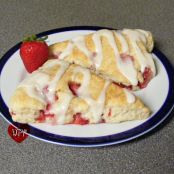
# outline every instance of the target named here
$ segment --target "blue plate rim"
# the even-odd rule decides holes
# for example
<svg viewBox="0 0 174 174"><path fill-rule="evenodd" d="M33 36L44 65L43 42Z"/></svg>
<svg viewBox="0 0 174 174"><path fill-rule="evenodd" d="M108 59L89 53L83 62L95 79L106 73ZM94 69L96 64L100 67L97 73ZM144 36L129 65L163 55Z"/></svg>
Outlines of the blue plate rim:
<svg viewBox="0 0 174 174"><path fill-rule="evenodd" d="M29 135L40 140L56 144L68 146L81 147L93 147L106 146L126 142L141 136L149 132L155 128L160 124L168 117L172 110L174 106L174 88L171 87L174 85L174 76L171 76L174 72L173 66L170 63L167 58L162 52L155 48L154 47L153 53L159 58L161 62L164 66L168 76L169 84L169 89L168 94L165 101L159 110L150 118L144 123L140 125L126 131L119 133L105 136L95 137L71 137L54 134L43 131L29 125L30 132ZM66 27L50 30L37 34L38 37L40 37L57 33L78 30L91 30L95 31L101 29L112 29L114 28L95 26L74 26L70 27ZM17 123L12 121L12 120L7 107L3 99L0 90L0 108L1 116L8 122L19 128L22 124ZM0 78L3 68L10 57L19 49L21 42L17 44L4 54L4 55L0 60Z"/></svg>

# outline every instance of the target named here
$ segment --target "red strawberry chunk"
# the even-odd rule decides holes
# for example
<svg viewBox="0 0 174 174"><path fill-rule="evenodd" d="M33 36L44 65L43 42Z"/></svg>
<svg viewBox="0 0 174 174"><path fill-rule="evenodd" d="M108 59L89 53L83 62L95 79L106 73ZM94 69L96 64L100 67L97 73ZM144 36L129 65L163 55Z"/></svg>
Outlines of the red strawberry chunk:
<svg viewBox="0 0 174 174"><path fill-rule="evenodd" d="M51 104L49 102L46 106L46 109L47 111L51 109Z"/></svg>
<svg viewBox="0 0 174 174"><path fill-rule="evenodd" d="M62 53L60 50L59 52L53 53L49 53L49 59L59 59L59 57Z"/></svg>
<svg viewBox="0 0 174 174"><path fill-rule="evenodd" d="M44 122L46 118L45 119L44 111L40 111L40 114L38 118L36 118L36 121L40 122Z"/></svg>
<svg viewBox="0 0 174 174"><path fill-rule="evenodd" d="M57 95L55 95L54 100L57 101L59 99Z"/></svg>
<svg viewBox="0 0 174 174"><path fill-rule="evenodd" d="M153 74L150 68L146 67L144 72L143 75L144 80L143 83L139 83L138 85L141 89L146 87L151 79L152 79L153 75Z"/></svg>
<svg viewBox="0 0 174 174"><path fill-rule="evenodd" d="M54 114L48 114L50 113L46 114L44 111L40 111L40 115L37 119L36 117L36 121L41 122L39 123L43 123L46 119L47 118L54 118Z"/></svg>
<svg viewBox="0 0 174 174"><path fill-rule="evenodd" d="M16 115L15 112L11 111L10 114L12 115Z"/></svg>
<svg viewBox="0 0 174 174"><path fill-rule="evenodd" d="M108 117L110 117L112 114L111 108L110 108L108 113Z"/></svg>
<svg viewBox="0 0 174 174"><path fill-rule="evenodd" d="M68 84L69 88L76 97L77 95L77 91L80 86L80 84L75 82L69 82Z"/></svg>
<svg viewBox="0 0 174 174"><path fill-rule="evenodd" d="M100 123L105 123L106 122L105 119L101 119Z"/></svg>
<svg viewBox="0 0 174 174"><path fill-rule="evenodd" d="M77 113L72 117L74 118L73 123L74 124L84 125L89 123L89 121L81 117L81 113Z"/></svg>
<svg viewBox="0 0 174 174"><path fill-rule="evenodd" d="M93 52L92 55L93 58L97 56L97 52Z"/></svg>
<svg viewBox="0 0 174 174"><path fill-rule="evenodd" d="M128 55L125 53L121 53L123 54L120 54L121 59L124 61L125 61L129 60L134 61L134 60L133 56Z"/></svg>
<svg viewBox="0 0 174 174"><path fill-rule="evenodd" d="M43 93L46 94L49 92L48 85L43 88Z"/></svg>
<svg viewBox="0 0 174 174"><path fill-rule="evenodd" d="M131 90L132 90L132 85L127 86L123 84L119 83L121 84L114 82L114 84L115 84L121 87L121 88L125 88Z"/></svg>

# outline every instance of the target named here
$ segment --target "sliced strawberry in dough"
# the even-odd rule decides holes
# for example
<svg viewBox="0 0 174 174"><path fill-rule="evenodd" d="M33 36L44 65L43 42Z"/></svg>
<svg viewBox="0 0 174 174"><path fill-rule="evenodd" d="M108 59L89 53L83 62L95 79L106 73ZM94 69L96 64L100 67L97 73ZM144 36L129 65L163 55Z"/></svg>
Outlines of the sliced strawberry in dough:
<svg viewBox="0 0 174 174"><path fill-rule="evenodd" d="M132 85L127 86L123 84L121 84L114 82L114 84L115 84L121 87L121 88L125 88L131 90L132 90Z"/></svg>
<svg viewBox="0 0 174 174"><path fill-rule="evenodd" d="M125 61L129 60L134 61L134 60L133 56L128 55L124 53L123 53L121 54L120 55L121 59L124 61Z"/></svg>
<svg viewBox="0 0 174 174"><path fill-rule="evenodd" d="M77 91L80 86L80 84L75 82L69 82L68 84L69 88L76 97L77 95Z"/></svg>
<svg viewBox="0 0 174 174"><path fill-rule="evenodd" d="M48 85L46 85L43 89L43 93L46 94L49 92L48 87Z"/></svg>
<svg viewBox="0 0 174 174"><path fill-rule="evenodd" d="M36 121L41 122L39 123L43 123L46 119L47 118L54 118L54 114L45 114L45 112L44 111L40 111L40 115L37 119L36 117Z"/></svg>
<svg viewBox="0 0 174 174"><path fill-rule="evenodd" d="M75 124L84 125L89 123L89 121L81 117L81 113L77 113L73 116L74 120L72 124Z"/></svg>
<svg viewBox="0 0 174 174"><path fill-rule="evenodd" d="M141 89L146 87L149 82L152 78L153 77L153 73L152 73L151 69L146 67L144 73L143 74L144 82L143 83L139 83L138 85Z"/></svg>
<svg viewBox="0 0 174 174"><path fill-rule="evenodd" d="M45 119L44 111L40 111L40 114L38 118L36 118L36 121L40 122L44 122L46 118Z"/></svg>
<svg viewBox="0 0 174 174"><path fill-rule="evenodd" d="M108 116L110 117L112 114L111 107L109 110Z"/></svg>
<svg viewBox="0 0 174 174"><path fill-rule="evenodd" d="M152 73L151 69L146 67L144 72L143 75L143 79L144 79L143 83L140 83L139 81L138 85L140 89L142 89L146 87L152 78L153 77L153 73ZM123 84L121 84L114 82L115 84L123 88L125 88L131 90L132 90L132 85L127 86Z"/></svg>
<svg viewBox="0 0 174 174"><path fill-rule="evenodd" d="M100 123L106 123L105 120L106 119L101 119Z"/></svg>
<svg viewBox="0 0 174 174"><path fill-rule="evenodd" d="M51 104L49 102L46 106L46 109L47 111L51 109Z"/></svg>
<svg viewBox="0 0 174 174"><path fill-rule="evenodd" d="M57 95L55 95L54 99L56 102L59 98Z"/></svg>
<svg viewBox="0 0 174 174"><path fill-rule="evenodd" d="M16 113L12 111L11 110L10 115L16 115Z"/></svg>

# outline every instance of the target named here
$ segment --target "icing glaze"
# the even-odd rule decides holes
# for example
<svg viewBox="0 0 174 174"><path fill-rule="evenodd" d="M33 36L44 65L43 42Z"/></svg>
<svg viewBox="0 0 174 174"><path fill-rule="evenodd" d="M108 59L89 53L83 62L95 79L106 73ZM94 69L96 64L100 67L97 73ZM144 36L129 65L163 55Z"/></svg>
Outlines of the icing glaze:
<svg viewBox="0 0 174 174"><path fill-rule="evenodd" d="M125 93L127 100L128 103L134 103L135 101L135 97L131 92L126 89L123 89Z"/></svg>
<svg viewBox="0 0 174 174"><path fill-rule="evenodd" d="M56 93L56 86L58 82L64 73L67 69L69 65L69 64L60 60L54 59L49 61L36 71L34 72L30 75L23 81L19 87L24 87L26 90L29 96L33 97L44 103L47 106L49 103L49 107L46 107L46 110L47 111L42 111L47 115L52 115L51 119L54 119L55 123L62 124L66 123L66 118L69 105L71 101L74 96L70 93L61 92L61 94L55 102L54 98ZM84 113L83 117L87 119L91 118L93 123L97 123L101 121L101 117L104 110L105 104L105 97L107 88L111 82L109 80L105 80L105 82L104 86L97 99L95 101L91 96L89 90L89 86L91 78L91 73L89 69L86 69L79 66L78 66L74 69L72 77L73 78L77 73L81 73L83 75L83 79L78 89L77 90L77 96L81 98L87 103L89 107L88 112ZM48 74L44 71L44 69L54 67L52 66L58 65L60 66L57 71L54 77L50 81L50 78ZM124 90L128 103L132 103L135 101L135 97L126 89L124 89ZM43 89L47 86L47 89L45 93Z"/></svg>
<svg viewBox="0 0 174 174"><path fill-rule="evenodd" d="M78 97L82 98L89 106L89 109L87 113L83 115L84 117L88 118L88 114L92 115L93 119L93 122L97 123L98 122L101 120L101 116L103 112L104 109L105 97L106 90L108 86L110 83L110 81L106 81L104 87L97 100L92 99L89 92L89 85L91 77L90 71L88 69L84 69L80 67L77 67L74 71L74 76L75 74L75 73L79 72L83 74L83 80L80 87L79 87L77 91Z"/></svg>
<svg viewBox="0 0 174 174"><path fill-rule="evenodd" d="M96 69L98 69L99 68L102 62L103 55L102 54L102 46L101 42L100 37L97 33L97 32L93 34L92 38L95 45L96 57L95 55L93 59Z"/></svg>
<svg viewBox="0 0 174 174"><path fill-rule="evenodd" d="M80 36L71 40L68 44L65 50L60 54L59 58L62 59L71 54L75 46L85 54L90 60L93 65L93 67L97 70L99 69L101 65L103 60L102 47L101 38L102 36L106 37L110 45L114 51L115 56L116 64L120 72L130 81L131 85L137 85L138 83L137 71L134 66L133 61L130 60L124 61L121 59L120 54L130 54L129 47L127 40L125 39L125 35L129 38L131 45L134 50L137 60L139 63L141 68L141 72L143 73L146 67L150 67L152 70L154 76L155 74L155 66L152 57L152 55L146 51L144 52L143 53L137 44L138 41L142 41L145 45L147 42L147 38L149 34L149 32L143 30L137 29L133 30L127 29L115 31L107 30L108 29L104 29L102 30L96 31L96 32L92 34L92 39L95 46L95 55L87 49L85 42L85 36ZM116 42L114 36L118 39L121 45L121 49L122 53L119 53Z"/></svg>
<svg viewBox="0 0 174 174"><path fill-rule="evenodd" d="M146 32L142 30L137 29L137 30L124 29L122 32L128 37L131 44L134 50L134 54L135 54L138 61L141 67L141 72L143 73L146 67L150 67L153 73L154 76L156 72L155 71L155 66L152 58L152 54L151 54L146 51L147 52L142 52L142 51L139 47L137 43L141 41L145 43L146 45L147 41L148 32Z"/></svg>
<svg viewBox="0 0 174 174"><path fill-rule="evenodd" d="M124 36L121 32L120 30L116 31L113 31L115 36L117 37L121 45L122 54L123 53L129 53L129 49L128 44Z"/></svg>
<svg viewBox="0 0 174 174"><path fill-rule="evenodd" d="M48 101L50 102L54 101L55 94L57 82L59 81L61 77L64 73L69 65L68 63L64 62L59 62L60 68L57 72L54 78L50 83L48 87L48 91L47 96Z"/></svg>
<svg viewBox="0 0 174 174"><path fill-rule="evenodd" d="M122 60L119 53L114 37L113 32L109 30L100 30L98 31L99 35L104 36L107 38L109 43L112 48L113 48L116 60L117 65L121 73L130 81L132 85L137 85L138 82L137 77L137 73L134 67L132 60L122 61Z"/></svg>
<svg viewBox="0 0 174 174"><path fill-rule="evenodd" d="M60 60L64 59L64 58L72 53L74 46L73 42L71 41L70 40L65 50L61 53L59 52L58 54L60 55L58 56Z"/></svg>
<svg viewBox="0 0 174 174"><path fill-rule="evenodd" d="M34 72L32 74L28 75L28 77L24 80L23 81L18 87L19 88L21 87L26 89L27 93L30 97L34 98L42 102L42 103L46 103L45 98L45 97L42 92L41 92L43 88L47 85L49 80L49 76L47 74L40 71Z"/></svg>
<svg viewBox="0 0 174 174"><path fill-rule="evenodd" d="M60 124L64 124L65 122L66 114L71 100L73 96L71 94L67 93L61 93L61 97L59 97L59 100L53 104L49 112L54 114L58 123Z"/></svg>
<svg viewBox="0 0 174 174"><path fill-rule="evenodd" d="M60 78L63 74L67 68L69 64L65 62L52 59L54 60L49 60L49 61L36 71L31 74L29 74L27 78L18 86L26 89L28 95L44 103L46 103L46 101L54 101L53 99L55 95L56 85ZM50 78L48 74L41 70L44 68L49 68L54 66L58 64L60 67L55 76L54 78L50 83ZM44 92L43 89L47 86L48 86L47 89L48 89L46 94L42 93Z"/></svg>

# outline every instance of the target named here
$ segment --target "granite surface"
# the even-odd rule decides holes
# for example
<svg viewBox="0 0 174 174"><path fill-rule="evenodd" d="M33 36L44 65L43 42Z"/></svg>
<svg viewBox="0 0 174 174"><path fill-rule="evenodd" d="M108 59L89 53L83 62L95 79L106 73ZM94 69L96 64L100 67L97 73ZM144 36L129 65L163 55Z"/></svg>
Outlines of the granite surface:
<svg viewBox="0 0 174 174"><path fill-rule="evenodd" d="M64 147L43 142L30 137L20 144L15 143L8 135L7 130L8 124L4 119L0 118L0 174L36 174L58 174L113 174L174 174L174 118L172 118L173 113L172 111L170 118L153 132L147 135L127 143L122 144L109 147L97 148L82 148ZM169 57L170 61L174 64L174 57L173 52L174 42L174 9L174 1L170 0L121 0L123 1L115 0L47 0L0 0L0 57L11 47L19 41L25 36L32 33L37 33L51 29L68 26L93 25L104 26L118 28L142 28L153 32L156 42L156 46Z"/></svg>

